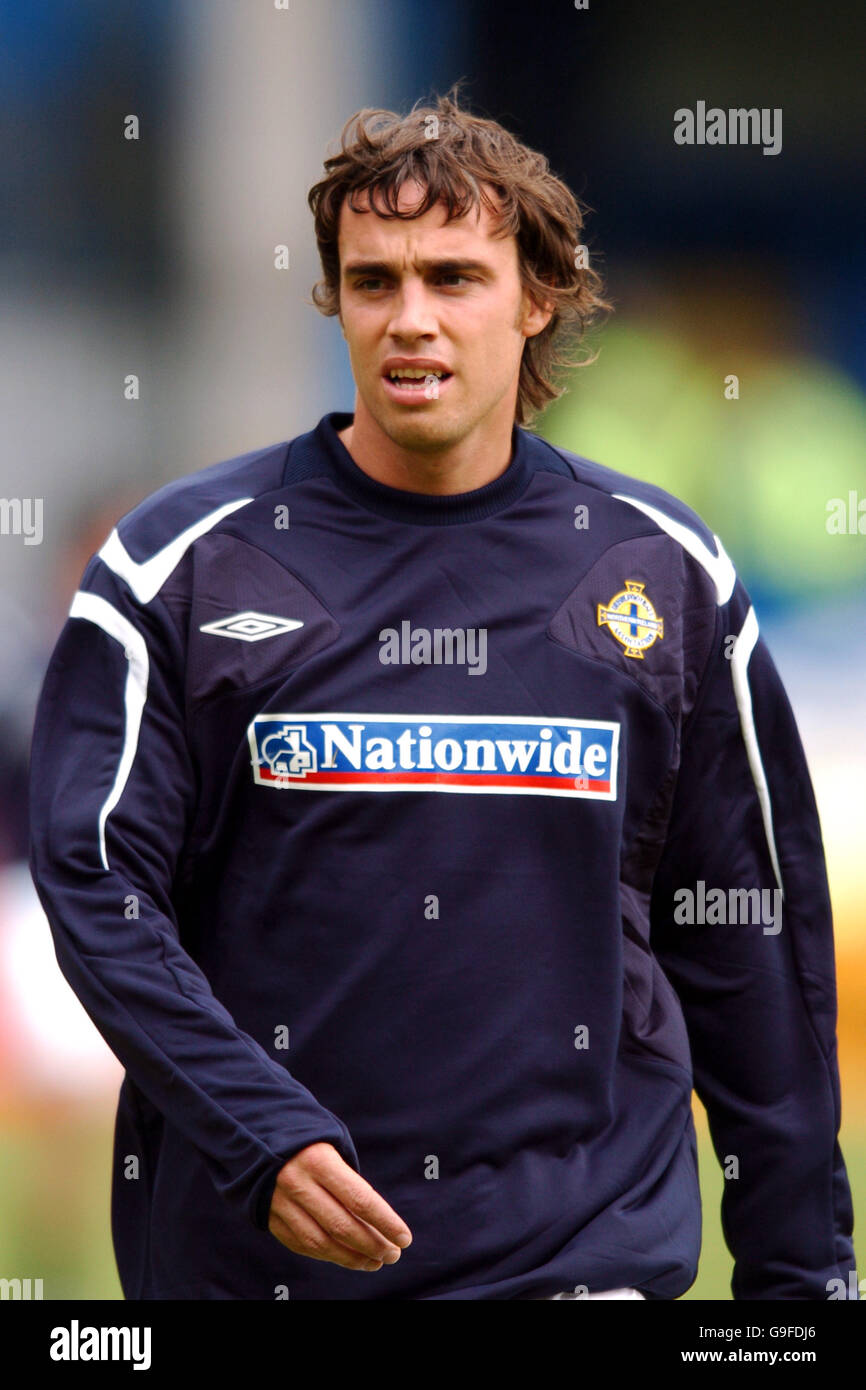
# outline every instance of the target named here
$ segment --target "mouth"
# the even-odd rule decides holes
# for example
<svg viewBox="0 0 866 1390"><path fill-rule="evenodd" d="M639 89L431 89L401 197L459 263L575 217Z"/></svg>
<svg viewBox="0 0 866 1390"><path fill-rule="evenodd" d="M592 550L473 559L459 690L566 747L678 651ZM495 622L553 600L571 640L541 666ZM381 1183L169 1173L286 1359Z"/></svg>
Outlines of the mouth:
<svg viewBox="0 0 866 1390"><path fill-rule="evenodd" d="M454 375L448 371L429 368L410 369L406 368L395 368L384 373L382 377L386 392L392 399L415 401L438 400Z"/></svg>

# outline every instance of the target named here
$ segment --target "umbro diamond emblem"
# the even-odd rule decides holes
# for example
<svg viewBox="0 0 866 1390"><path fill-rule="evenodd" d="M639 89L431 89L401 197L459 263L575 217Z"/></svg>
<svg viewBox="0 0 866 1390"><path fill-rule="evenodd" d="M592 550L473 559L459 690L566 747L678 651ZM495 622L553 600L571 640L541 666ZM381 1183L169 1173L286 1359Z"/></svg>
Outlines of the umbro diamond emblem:
<svg viewBox="0 0 866 1390"><path fill-rule="evenodd" d="M304 625L302 621L270 615L248 610L220 620L200 625L200 632L252 642L268 637L296 630Z"/></svg>

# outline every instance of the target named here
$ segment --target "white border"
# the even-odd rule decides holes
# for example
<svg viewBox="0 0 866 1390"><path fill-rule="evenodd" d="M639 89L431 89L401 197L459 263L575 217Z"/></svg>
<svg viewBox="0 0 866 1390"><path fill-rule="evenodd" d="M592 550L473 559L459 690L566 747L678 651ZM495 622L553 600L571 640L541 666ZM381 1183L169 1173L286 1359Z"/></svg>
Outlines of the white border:
<svg viewBox="0 0 866 1390"><path fill-rule="evenodd" d="M606 801L617 801L618 761L620 722L548 717L522 717L502 715L434 715L410 713L375 713L364 711L295 711L290 713L264 712L255 716L248 725L247 734L255 784L278 790L400 792L551 796ZM610 784L610 792L573 789L465 786L446 784L415 785L364 782L331 784L296 782L278 783L260 778L254 724L264 721L296 723L331 721L414 724L419 723L458 725L499 723L506 726L530 726L538 729L548 726L603 729L612 733Z"/></svg>

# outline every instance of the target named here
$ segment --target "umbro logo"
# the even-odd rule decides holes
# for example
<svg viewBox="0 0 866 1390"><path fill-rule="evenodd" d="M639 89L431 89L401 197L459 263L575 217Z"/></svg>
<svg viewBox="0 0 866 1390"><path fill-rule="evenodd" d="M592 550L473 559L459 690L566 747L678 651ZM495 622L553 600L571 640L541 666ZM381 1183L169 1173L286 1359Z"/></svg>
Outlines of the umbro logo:
<svg viewBox="0 0 866 1390"><path fill-rule="evenodd" d="M217 621L200 625L201 632L250 642L296 630L304 625L302 621L247 610Z"/></svg>

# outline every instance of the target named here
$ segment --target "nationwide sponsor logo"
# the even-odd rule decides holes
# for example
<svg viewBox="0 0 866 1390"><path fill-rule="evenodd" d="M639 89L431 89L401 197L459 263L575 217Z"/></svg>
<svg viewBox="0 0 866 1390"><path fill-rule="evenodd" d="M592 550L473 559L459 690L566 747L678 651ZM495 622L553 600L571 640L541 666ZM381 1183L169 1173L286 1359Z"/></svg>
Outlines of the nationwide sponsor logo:
<svg viewBox="0 0 866 1390"><path fill-rule="evenodd" d="M299 629L304 625L302 621L248 610L223 619L200 625L199 630L203 633L237 639L250 642Z"/></svg>
<svg viewBox="0 0 866 1390"><path fill-rule="evenodd" d="M279 789L442 792L540 795L615 800L620 723L591 720L484 716L417 715L350 712L259 713L247 727L254 783Z"/></svg>
<svg viewBox="0 0 866 1390"><path fill-rule="evenodd" d="M607 624L612 634L625 648L625 656L643 660L643 653L658 639L663 638L663 620L657 614L652 604L644 592L644 584L634 581L626 581L626 588L619 592L606 605L598 604L598 626Z"/></svg>

